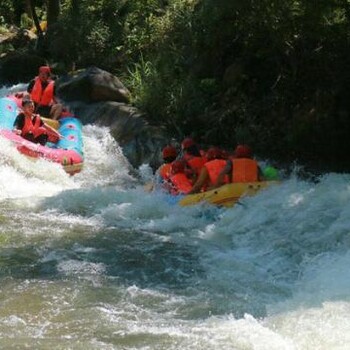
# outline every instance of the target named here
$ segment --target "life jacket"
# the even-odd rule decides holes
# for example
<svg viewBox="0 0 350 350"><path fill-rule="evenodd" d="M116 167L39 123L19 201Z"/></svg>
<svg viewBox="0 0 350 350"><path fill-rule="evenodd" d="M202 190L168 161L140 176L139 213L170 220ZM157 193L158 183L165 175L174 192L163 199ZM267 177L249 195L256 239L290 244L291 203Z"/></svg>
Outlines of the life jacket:
<svg viewBox="0 0 350 350"><path fill-rule="evenodd" d="M31 99L38 105L43 106L48 106L52 104L54 96L54 81L49 79L48 84L44 90L42 88L42 83L39 77L37 77L36 76L34 85L30 95L31 95Z"/></svg>
<svg viewBox="0 0 350 350"><path fill-rule="evenodd" d="M246 158L237 158L233 160L232 165L232 182L254 182L258 181L258 164L255 160Z"/></svg>
<svg viewBox="0 0 350 350"><path fill-rule="evenodd" d="M195 156L191 156L186 159L187 163L194 173L198 176L199 176L201 170L204 165L206 160L202 157Z"/></svg>
<svg viewBox="0 0 350 350"><path fill-rule="evenodd" d="M44 127L40 126L41 119L40 118L38 115L36 115L34 123L30 116L24 115L24 125L22 129L22 135L28 135L26 134L32 133L35 138L43 134L47 134L46 130Z"/></svg>
<svg viewBox="0 0 350 350"><path fill-rule="evenodd" d="M170 178L171 172L170 174L172 163L164 163L159 169L159 175L161 176L162 180L168 180Z"/></svg>
<svg viewBox="0 0 350 350"><path fill-rule="evenodd" d="M192 188L192 184L190 180L188 179L184 173L178 173L172 176L171 175L170 180L173 185L173 189L172 189L171 193L175 195L180 194L187 194Z"/></svg>
<svg viewBox="0 0 350 350"><path fill-rule="evenodd" d="M205 166L207 168L209 176L210 181L210 185L215 185L217 181L218 177L220 173L226 165L227 162L225 160L221 159L215 159L205 163L204 167ZM224 181L224 183L228 183L228 178L229 177L225 176Z"/></svg>

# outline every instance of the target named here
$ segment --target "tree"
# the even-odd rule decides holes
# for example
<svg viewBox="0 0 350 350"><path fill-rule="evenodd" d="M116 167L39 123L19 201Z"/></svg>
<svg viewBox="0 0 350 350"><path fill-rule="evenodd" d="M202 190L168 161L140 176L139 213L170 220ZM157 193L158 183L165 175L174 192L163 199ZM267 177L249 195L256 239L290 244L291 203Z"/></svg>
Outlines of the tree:
<svg viewBox="0 0 350 350"><path fill-rule="evenodd" d="M48 28L57 22L58 20L59 15L60 11L60 1L58 0L47 0L47 20Z"/></svg>
<svg viewBox="0 0 350 350"><path fill-rule="evenodd" d="M31 13L31 15L33 19L38 35L39 38L43 37L43 32L40 26L40 23L37 15L35 9L35 0L26 0L26 2L27 6Z"/></svg>

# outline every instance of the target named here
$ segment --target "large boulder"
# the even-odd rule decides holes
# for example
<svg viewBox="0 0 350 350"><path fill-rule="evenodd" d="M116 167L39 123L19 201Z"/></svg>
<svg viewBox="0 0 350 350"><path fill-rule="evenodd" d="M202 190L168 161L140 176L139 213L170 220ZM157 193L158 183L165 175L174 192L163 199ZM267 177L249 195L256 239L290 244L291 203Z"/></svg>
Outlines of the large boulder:
<svg viewBox="0 0 350 350"><path fill-rule="evenodd" d="M66 76L57 80L56 89L58 96L66 101L82 101L88 103L103 101L111 101L128 103L130 99L130 93L128 90L117 77L110 73L95 67L91 67L76 74Z"/></svg>
<svg viewBox="0 0 350 350"><path fill-rule="evenodd" d="M158 167L160 163L160 156L162 147L168 143L169 139L164 130L160 127L155 127L149 125L144 114L134 107L126 104L111 101L86 104L83 102L72 102L69 106L81 120L83 124L95 124L109 127L112 135L123 149L123 152L133 166L137 168L144 163L148 163L154 169Z"/></svg>

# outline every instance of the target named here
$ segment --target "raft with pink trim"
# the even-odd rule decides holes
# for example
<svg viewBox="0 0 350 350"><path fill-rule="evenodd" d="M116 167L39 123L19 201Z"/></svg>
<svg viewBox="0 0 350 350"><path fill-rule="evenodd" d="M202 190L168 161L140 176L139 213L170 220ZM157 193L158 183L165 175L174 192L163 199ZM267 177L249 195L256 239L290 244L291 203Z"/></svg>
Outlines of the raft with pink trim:
<svg viewBox="0 0 350 350"><path fill-rule="evenodd" d="M12 131L15 120L20 111L21 98L14 96L0 98L0 135L12 141L16 146L19 152L33 159L42 158L57 163L61 164L65 171L72 175L81 171L84 160L83 154L82 127L81 122L74 115L67 113L54 125L55 121L45 119L45 122L56 128L63 137L55 143L49 142L43 146L26 140Z"/></svg>

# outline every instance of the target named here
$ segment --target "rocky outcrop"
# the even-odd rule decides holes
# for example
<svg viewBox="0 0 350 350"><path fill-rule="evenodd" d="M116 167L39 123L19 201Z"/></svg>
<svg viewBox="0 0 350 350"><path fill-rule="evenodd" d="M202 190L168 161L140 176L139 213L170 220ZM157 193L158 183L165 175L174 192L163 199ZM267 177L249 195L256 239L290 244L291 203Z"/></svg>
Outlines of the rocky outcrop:
<svg viewBox="0 0 350 350"><path fill-rule="evenodd" d="M57 94L63 99L67 101L75 101L77 100L87 102L111 101L128 103L130 99L130 93L118 78L110 73L95 67L91 67L76 74L72 74L60 79L57 83Z"/></svg>
<svg viewBox="0 0 350 350"><path fill-rule="evenodd" d="M148 163L155 169L160 163L160 156L162 147L168 142L168 138L162 128L150 126L146 119L146 115L142 113L134 107L126 104L111 101L86 104L87 103L74 101L68 105L81 120L83 124L95 124L109 127L112 135L123 149L123 152L130 162L136 168L144 163Z"/></svg>
<svg viewBox="0 0 350 350"><path fill-rule="evenodd" d="M68 76L57 81L57 90L58 96L66 102L71 110L80 118L83 124L95 124L109 127L112 135L123 149L123 153L134 167L137 167L144 163L148 163L155 169L160 163L160 156L162 147L168 143L168 138L164 130L160 127L151 126L147 121L147 116L136 108L126 103L122 102L129 98L129 92L123 85L118 78L109 73L94 67L88 69L77 76Z"/></svg>

